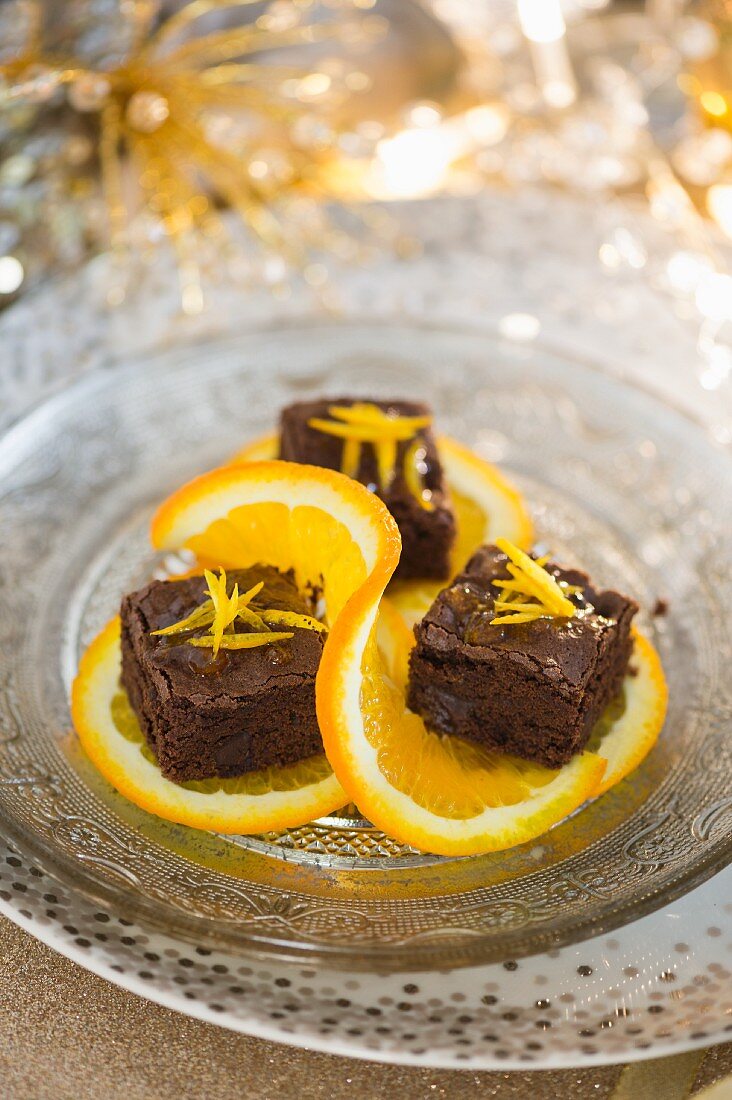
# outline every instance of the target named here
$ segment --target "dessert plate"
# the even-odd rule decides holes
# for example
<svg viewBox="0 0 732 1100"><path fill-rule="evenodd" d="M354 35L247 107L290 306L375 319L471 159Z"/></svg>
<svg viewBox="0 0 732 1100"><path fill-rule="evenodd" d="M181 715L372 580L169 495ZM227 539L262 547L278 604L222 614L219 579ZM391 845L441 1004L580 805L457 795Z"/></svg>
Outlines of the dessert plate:
<svg viewBox="0 0 732 1100"><path fill-rule="evenodd" d="M309 961L285 964L186 943L170 933L156 931L94 901L52 877L13 845L0 844L0 910L23 928L88 969L130 991L191 1016L263 1038L331 1053L419 1066L498 1070L584 1066L661 1057L731 1039L730 956L732 949L732 872L729 868L664 910L631 923L613 934L527 958L478 967L391 975L331 970ZM279 915L285 921L293 912L283 907ZM579 888L567 882L566 893Z"/></svg>
<svg viewBox="0 0 732 1100"><path fill-rule="evenodd" d="M302 323L138 360L83 378L20 420L0 442L4 581L2 597L0 808L5 836L80 899L209 952L249 953L355 971L423 971L513 960L618 927L674 899L721 868L729 856L731 835L729 638L727 628L729 538L719 503L730 490L730 463L696 424L641 390L536 344L528 351L481 333L399 324ZM631 592L646 610L668 598L668 614L641 622L660 650L671 688L668 722L657 748L631 778L533 843L504 853L468 859L441 859L400 846L348 812L281 835L230 838L191 831L150 817L113 792L86 760L68 723L68 688L82 648L115 611L120 595L173 564L151 554L146 531L155 502L192 475L220 462L276 419L278 409L296 396L325 392L420 395L436 408L441 428L482 452L500 442L504 466L527 494L540 540L609 584Z"/></svg>

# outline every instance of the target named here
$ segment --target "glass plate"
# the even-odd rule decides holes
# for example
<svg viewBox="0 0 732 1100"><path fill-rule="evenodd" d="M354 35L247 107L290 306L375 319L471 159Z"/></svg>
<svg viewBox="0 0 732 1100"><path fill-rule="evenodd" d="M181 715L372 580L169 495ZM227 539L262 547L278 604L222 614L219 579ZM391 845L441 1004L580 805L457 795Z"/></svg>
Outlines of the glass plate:
<svg viewBox="0 0 732 1100"><path fill-rule="evenodd" d="M0 812L6 834L76 891L196 944L373 970L447 967L516 958L617 926L668 902L724 865L730 852L730 813L729 540L722 503L730 498L730 462L695 423L638 388L540 346L516 347L488 335L421 324L300 323L152 357L88 376L28 414L0 442L2 585L0 592L0 730ZM69 728L68 690L81 649L117 607L120 596L166 565L147 548L147 524L156 502L185 479L225 459L249 438L274 424L279 407L295 398L323 392L419 396L435 404L440 427L506 467L531 501L539 539L607 584L629 591L648 610L659 597L670 601L667 616L641 621L660 649L672 690L667 724L658 746L633 777L532 844L481 858L443 859L407 850L345 813L277 837L227 838L170 825L140 811L112 791L87 762Z"/></svg>

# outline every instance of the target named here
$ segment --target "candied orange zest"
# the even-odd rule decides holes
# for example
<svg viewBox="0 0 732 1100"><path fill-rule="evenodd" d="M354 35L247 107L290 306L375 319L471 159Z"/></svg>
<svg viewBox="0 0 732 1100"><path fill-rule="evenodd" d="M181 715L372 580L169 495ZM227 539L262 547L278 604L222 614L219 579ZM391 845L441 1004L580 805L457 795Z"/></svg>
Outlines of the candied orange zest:
<svg viewBox="0 0 732 1100"><path fill-rule="evenodd" d="M238 597L238 605L236 617L258 632L265 633L268 631L268 627L259 614L255 613L248 605L261 591L265 582L260 581L244 593Z"/></svg>
<svg viewBox="0 0 732 1100"><path fill-rule="evenodd" d="M412 495L426 511L433 511L435 507L431 499L431 491L425 488L423 480L423 475L426 470L424 459L426 455L426 450L421 440L415 439L410 445L405 454L403 466L405 480L409 490Z"/></svg>
<svg viewBox="0 0 732 1100"><path fill-rule="evenodd" d="M232 624L237 615L239 599L238 584L235 584L231 597L227 597L226 586L226 571L221 568L218 579L210 570L205 570L204 574L208 587L210 597L214 607L214 616L211 629L213 641L213 657L218 653L225 630Z"/></svg>
<svg viewBox="0 0 732 1100"><path fill-rule="evenodd" d="M513 624L536 622L539 618L548 617L540 613L538 614L529 611L523 611L518 613L501 615L492 620L492 625Z"/></svg>
<svg viewBox="0 0 732 1100"><path fill-rule="evenodd" d="M310 616L298 613L278 610L268 610L261 613L266 622L276 626L289 626L312 630L319 633L326 632L327 628L324 624Z"/></svg>
<svg viewBox="0 0 732 1100"><path fill-rule="evenodd" d="M262 590L264 582L259 582L240 595L236 583L229 598L226 593L226 571L221 567L218 579L209 569L204 571L209 593L208 598L186 618L176 624L150 632L154 635L172 635L210 626L212 634L186 640L187 644L203 648L213 648L214 658L220 649L244 649L291 638L291 633L273 633L268 624L290 626L321 632L326 630L325 626L310 616L283 611L263 609L259 615L247 606ZM237 618L252 629L246 634L236 634L230 629ZM238 638L248 638L254 640L243 642Z"/></svg>
<svg viewBox="0 0 732 1100"><path fill-rule="evenodd" d="M335 406L330 406L328 410L330 416L345 423L372 424L382 427L384 423L391 424L397 424L407 428L413 433L431 425L433 419L431 415L411 416L386 413L373 403L359 402L349 407Z"/></svg>
<svg viewBox="0 0 732 1100"><path fill-rule="evenodd" d="M412 438L415 433L411 426L402 424L395 418L385 418L384 424L346 424L319 418L312 418L308 420L308 425L318 431L346 440L353 440L360 443L375 443L381 440L406 441Z"/></svg>
<svg viewBox="0 0 732 1100"><path fill-rule="evenodd" d="M269 629L263 618L247 606L241 604L242 597L240 595L239 599L240 605L237 612L237 619L250 627L253 632L266 633Z"/></svg>
<svg viewBox="0 0 732 1100"><path fill-rule="evenodd" d="M397 454L397 442L391 439L380 439L374 443L377 463L379 482L383 489L389 488L394 480Z"/></svg>
<svg viewBox="0 0 732 1100"><path fill-rule="evenodd" d="M185 632L209 625L213 621L214 611L212 602L208 599L188 616L182 620L166 627L151 631L152 636L167 636Z"/></svg>
<svg viewBox="0 0 732 1100"><path fill-rule="evenodd" d="M228 650L238 650L254 648L293 638L293 632L273 632L269 631L265 633L259 632L223 634L217 642L216 636L210 635L189 639L188 644L201 648L214 648L214 656L219 649Z"/></svg>
<svg viewBox="0 0 732 1100"><path fill-rule="evenodd" d="M496 545L509 559L508 569L511 579L493 582L502 592L493 605L496 615L492 621L493 625L502 625L523 623L546 617L553 618L573 618L577 609L565 593L576 586L566 586L565 590L545 568L547 557L535 560L506 539L496 538Z"/></svg>
<svg viewBox="0 0 732 1100"><path fill-rule="evenodd" d="M389 488L395 478L398 449L398 443L413 440L417 432L431 425L432 416L405 416L387 413L374 404L363 402L349 407L329 406L328 413L334 419L310 418L307 424L316 430L343 440L341 472L350 477L356 477L361 457L361 446L365 443L373 446L376 458L379 483L382 491ZM404 474L408 487L420 504L428 510L432 510L432 504L426 497L417 472L415 453L411 448L404 460Z"/></svg>
<svg viewBox="0 0 732 1100"><path fill-rule="evenodd" d="M341 465L341 472L347 476L355 479L357 477L361 451L361 444L358 440L352 439L344 440Z"/></svg>
<svg viewBox="0 0 732 1100"><path fill-rule="evenodd" d="M259 581L244 593L239 596L239 609L247 607L252 600L261 592L264 586L264 581ZM225 572L222 568L221 572L225 577Z"/></svg>

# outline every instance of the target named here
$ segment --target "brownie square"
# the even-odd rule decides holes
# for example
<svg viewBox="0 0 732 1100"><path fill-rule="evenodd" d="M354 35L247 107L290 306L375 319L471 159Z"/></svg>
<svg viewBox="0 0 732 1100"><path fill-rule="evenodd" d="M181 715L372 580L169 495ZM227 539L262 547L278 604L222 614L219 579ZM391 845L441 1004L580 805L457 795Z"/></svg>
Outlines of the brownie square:
<svg viewBox="0 0 732 1100"><path fill-rule="evenodd" d="M631 624L638 605L618 592L595 590L586 574L550 563L545 568L560 581L579 586L582 592L570 597L579 610L572 618L557 619L545 618L526 623L493 624L494 603L501 591L492 582L509 577L506 555L494 546L480 547L461 574L439 594L422 621L415 627L416 645L411 655L408 705L435 731L456 735L492 749L551 767L559 767L584 747L599 716L621 688L632 649Z"/></svg>
<svg viewBox="0 0 732 1100"><path fill-rule="evenodd" d="M361 448L357 479L380 496L397 522L402 538L402 551L396 575L403 579L416 577L446 579L450 574L450 554L456 535L455 519L434 436L430 428L418 430L415 436L424 447L424 471L422 478L424 486L431 494L432 511L425 509L410 491L403 473L404 457L412 441L398 443L395 475L391 485L382 490L380 485L374 447L366 442ZM432 415L429 406L422 403L399 400L377 401L361 398L346 397L296 403L282 410L280 429L280 457L285 460L341 470L344 440L319 431L308 424L312 418L330 419L328 408L335 405L349 407L358 402L367 400L385 412L405 416Z"/></svg>
<svg viewBox="0 0 732 1100"><path fill-rule="evenodd" d="M121 608L122 638L122 684L164 776L175 781L237 776L273 765L287 765L323 751L315 709L315 679L326 634L295 627L291 639L250 649L220 651L214 661L211 650L186 645L182 635L153 636L150 632L183 620L207 597L205 578L198 576L183 580L155 581L123 599ZM237 582L242 593L262 579L264 587L249 607L311 613L290 572L286 575L267 565L229 572L226 583L229 594ZM208 633L208 627L187 636ZM247 629L238 621L235 629Z"/></svg>

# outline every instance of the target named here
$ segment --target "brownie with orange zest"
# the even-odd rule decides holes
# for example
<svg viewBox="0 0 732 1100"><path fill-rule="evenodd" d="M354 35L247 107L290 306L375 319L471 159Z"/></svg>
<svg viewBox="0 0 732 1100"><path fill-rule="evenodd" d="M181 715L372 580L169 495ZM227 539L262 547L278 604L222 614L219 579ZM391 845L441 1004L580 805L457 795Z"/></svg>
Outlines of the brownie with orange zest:
<svg viewBox="0 0 732 1100"><path fill-rule="evenodd" d="M196 576L181 580L156 580L123 599L121 609L122 683L145 736L165 777L179 782L217 777L233 777L268 767L291 764L323 752L315 706L315 680L325 639L324 630L295 626L270 626L272 643L257 637L253 648L233 648L239 635L254 631L250 623L235 619L215 656L208 638L211 622L180 633L174 627L199 611L207 596L205 577ZM264 582L246 608L254 622L268 611L309 617L312 612L296 586L292 572L282 573L269 565L233 571L224 579L227 596L232 597L236 584L240 594ZM166 634L153 633L162 630L177 631Z"/></svg>
<svg viewBox="0 0 732 1100"><path fill-rule="evenodd" d="M456 535L455 517L431 425L432 415L428 404L404 400L372 400L349 396L294 403L281 411L279 457L285 460L340 470L359 480L382 499L398 524L402 540L402 553L395 576L403 579L416 578L448 579L450 572L450 554Z"/></svg>
<svg viewBox="0 0 732 1100"><path fill-rule="evenodd" d="M568 616L548 614L527 595L515 592L502 604L511 585L521 586L519 571L509 572L511 560L498 546L482 546L463 570L438 596L422 621L415 626L416 645L410 656L408 705L435 732L457 735L487 748L551 767L561 767L585 746L599 717L620 691L632 650L631 622L638 609L633 600L614 591L595 589L586 573L549 562L542 568L557 585L558 599L569 601Z"/></svg>

